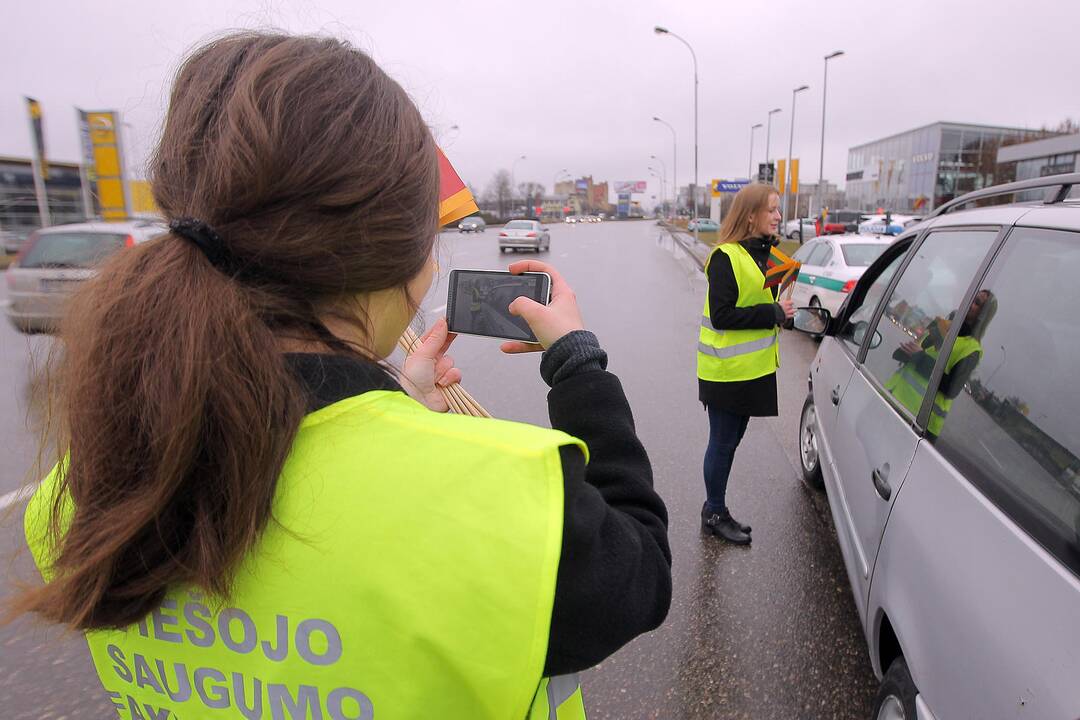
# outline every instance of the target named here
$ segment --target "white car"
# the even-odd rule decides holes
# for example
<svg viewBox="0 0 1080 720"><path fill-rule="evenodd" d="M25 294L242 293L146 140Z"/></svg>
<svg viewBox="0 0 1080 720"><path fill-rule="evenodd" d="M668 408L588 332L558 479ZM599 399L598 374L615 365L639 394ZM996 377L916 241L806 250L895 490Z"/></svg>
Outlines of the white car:
<svg viewBox="0 0 1080 720"><path fill-rule="evenodd" d="M904 229L917 220L916 216L892 214L887 216L883 214L872 214L867 216L858 224L858 234L873 234L894 236L900 234Z"/></svg>
<svg viewBox="0 0 1080 720"><path fill-rule="evenodd" d="M821 237L808 241L793 255L793 259L802 263L791 297L797 307L824 307L835 315L844 301L866 269L885 249L892 241L893 237L878 235L846 234Z"/></svg>
<svg viewBox="0 0 1080 720"><path fill-rule="evenodd" d="M789 239L796 240L803 243L817 236L815 225L815 218L792 219L784 224L784 236Z"/></svg>
<svg viewBox="0 0 1080 720"><path fill-rule="evenodd" d="M499 233L499 248L501 253L529 249L537 253L546 252L550 249L550 234L548 228L535 220L520 219L508 222Z"/></svg>

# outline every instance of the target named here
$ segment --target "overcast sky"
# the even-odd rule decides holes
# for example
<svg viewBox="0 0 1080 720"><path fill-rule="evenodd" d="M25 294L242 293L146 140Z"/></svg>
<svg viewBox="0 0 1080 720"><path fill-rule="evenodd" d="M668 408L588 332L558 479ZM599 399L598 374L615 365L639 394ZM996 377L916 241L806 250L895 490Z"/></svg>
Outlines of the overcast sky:
<svg viewBox="0 0 1080 720"><path fill-rule="evenodd" d="M495 171L524 154L515 178L550 185L561 169L598 180L649 179L651 193L660 188L646 170L656 153L673 174L671 133L650 118L659 115L676 128L679 184L693 179L693 85L690 53L676 39L654 35L653 26L660 23L685 38L697 52L700 80L699 179L745 177L748 165L750 128L776 106L784 110L772 119L772 157L787 155L793 87L810 85L798 98L793 155L802 158L802 181L817 181L821 126L823 55L837 49L847 54L830 62L825 155L825 177L842 183L848 147L939 120L1038 128L1080 115L1080 0L1048 0L1030 5L1003 0L813 0L645 2L581 0L525 3L508 0L379 1L119 0L91 3L80 0L4 0L4 38L0 49L0 155L28 156L30 145L24 94L42 102L48 153L54 159L79 159L74 107L119 110L128 124L127 141L135 166L143 162L160 126L169 84L181 57L198 43L231 28L270 28L343 37L369 53L409 91L464 179L482 191ZM757 132L753 162L764 161L764 131Z"/></svg>

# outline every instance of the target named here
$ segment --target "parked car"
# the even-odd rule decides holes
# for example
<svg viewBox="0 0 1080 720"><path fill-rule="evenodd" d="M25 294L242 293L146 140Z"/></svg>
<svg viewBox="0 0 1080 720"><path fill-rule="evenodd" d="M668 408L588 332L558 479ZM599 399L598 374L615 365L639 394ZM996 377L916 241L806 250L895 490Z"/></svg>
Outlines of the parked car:
<svg viewBox="0 0 1080 720"><path fill-rule="evenodd" d="M17 253L23 241L22 237L14 231L0 229L0 246L5 254L12 255Z"/></svg>
<svg viewBox="0 0 1080 720"><path fill-rule="evenodd" d="M913 224L917 220L914 216L894 214L870 214L865 216L858 226L858 232L863 234L898 235L907 227Z"/></svg>
<svg viewBox="0 0 1080 720"><path fill-rule="evenodd" d="M822 231L820 218L815 219L816 235L840 234L857 232L859 224L866 219L867 215L859 211L850 210L829 211L827 221Z"/></svg>
<svg viewBox="0 0 1080 720"><path fill-rule="evenodd" d="M486 223L480 215L474 215L464 218L458 225L459 232L484 232L486 229Z"/></svg>
<svg viewBox="0 0 1080 720"><path fill-rule="evenodd" d="M825 335L809 373L810 389L800 420L799 451L803 477L811 486L824 486L873 668L881 682L872 718L1080 718L1080 453L1080 386L1074 373L1080 352L1080 288L1070 280L1080 272L1080 172L983 189L944 204L924 222L900 235L866 271L836 315L824 308L797 310L795 328ZM961 209L973 200L1034 190L1049 190L1046 201Z"/></svg>
<svg viewBox="0 0 1080 720"><path fill-rule="evenodd" d="M568 224L577 224L580 220L579 216L573 215L569 215L564 218L564 222Z"/></svg>
<svg viewBox="0 0 1080 720"><path fill-rule="evenodd" d="M699 218L689 221L687 228L687 230L693 233L696 229L699 232L718 232L720 228L719 224L709 218Z"/></svg>
<svg viewBox="0 0 1080 720"><path fill-rule="evenodd" d="M499 244L500 252L506 252L511 250L528 249L538 252L547 252L550 248L550 234L548 229L539 222L534 220L514 220L507 223L499 234Z"/></svg>
<svg viewBox="0 0 1080 720"><path fill-rule="evenodd" d="M827 236L809 240L792 256L802 264L792 292L792 300L799 306L824 307L835 315L862 274L893 240L891 236L846 234L835 236Z"/></svg>
<svg viewBox="0 0 1080 720"><path fill-rule="evenodd" d="M94 222L59 225L35 231L5 272L9 295L5 310L11 324L22 333L54 332L63 314L66 301L78 284L94 275L96 266L105 258L113 253L146 241L166 231L165 225L159 221L146 220L123 222Z"/></svg>
<svg viewBox="0 0 1080 720"><path fill-rule="evenodd" d="M814 218L792 219L784 224L784 236L792 240L797 240L801 243L805 242L810 239L817 236L815 222Z"/></svg>

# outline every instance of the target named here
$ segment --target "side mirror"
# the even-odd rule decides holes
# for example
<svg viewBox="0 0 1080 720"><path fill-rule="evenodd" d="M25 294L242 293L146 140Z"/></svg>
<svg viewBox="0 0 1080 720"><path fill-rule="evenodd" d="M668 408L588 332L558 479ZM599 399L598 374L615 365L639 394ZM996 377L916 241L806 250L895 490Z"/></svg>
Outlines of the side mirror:
<svg viewBox="0 0 1080 720"><path fill-rule="evenodd" d="M804 307L796 310L793 320L793 328L806 333L814 335L821 335L825 333L828 328L831 317L830 311L824 308L818 307Z"/></svg>
<svg viewBox="0 0 1080 720"><path fill-rule="evenodd" d="M853 344L858 345L862 345L869 327L869 323L865 321L859 321L853 326L851 335ZM876 348L881 344L882 340L881 333L875 331L871 339L870 344L871 349Z"/></svg>

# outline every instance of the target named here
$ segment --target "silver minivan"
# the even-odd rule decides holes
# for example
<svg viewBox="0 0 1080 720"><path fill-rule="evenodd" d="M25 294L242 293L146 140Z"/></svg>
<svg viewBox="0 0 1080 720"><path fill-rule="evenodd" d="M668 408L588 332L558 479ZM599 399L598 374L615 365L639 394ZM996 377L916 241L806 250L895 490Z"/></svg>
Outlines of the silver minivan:
<svg viewBox="0 0 1080 720"><path fill-rule="evenodd" d="M881 680L874 717L881 719L1028 718L1080 718L1080 383L1074 374L1080 363L1080 172L987 188L945 204L924 222L903 232L865 273L835 317L822 307L797 311L795 329L824 337L809 373L810 390L800 421L799 454L806 483L825 489L874 671ZM1045 193L1045 200L963 209L971 204Z"/></svg>

